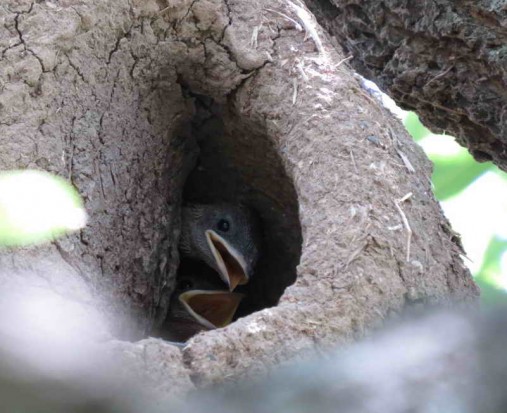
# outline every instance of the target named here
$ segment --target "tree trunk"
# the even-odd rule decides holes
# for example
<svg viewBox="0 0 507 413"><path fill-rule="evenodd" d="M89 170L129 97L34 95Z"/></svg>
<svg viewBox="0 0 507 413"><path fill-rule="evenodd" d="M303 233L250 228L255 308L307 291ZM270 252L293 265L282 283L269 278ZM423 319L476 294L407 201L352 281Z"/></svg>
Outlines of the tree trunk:
<svg viewBox="0 0 507 413"><path fill-rule="evenodd" d="M416 111L425 125L436 132L454 135L460 144L467 147L477 161L491 161L507 172L507 61L507 7L504 2L485 0L436 1L426 0L416 2L392 0L369 0L365 1L349 0L305 0L306 5L317 15L319 21L354 58L351 62L357 71L374 81L402 107Z"/></svg>
<svg viewBox="0 0 507 413"><path fill-rule="evenodd" d="M84 295L96 290L101 311L109 316L111 333L117 337L141 337L160 324L166 312L178 264L177 243L181 200L223 200L247 203L259 213L264 227L266 247L250 297L249 311L258 310L227 327L195 336L183 350L183 359L175 356L168 368L184 368L197 385L260 370L302 354L359 336L390 314L414 303L474 301L479 293L460 257L462 250L430 189L430 163L409 137L402 125L363 88L305 7L280 0L87 1L67 0L55 4L8 1L0 7L2 25L0 169L41 168L71 179L85 199L91 223L81 233L39 248L2 252L1 261L4 278L29 272L44 281L47 289L57 289L73 280L80 286L63 289Z"/></svg>

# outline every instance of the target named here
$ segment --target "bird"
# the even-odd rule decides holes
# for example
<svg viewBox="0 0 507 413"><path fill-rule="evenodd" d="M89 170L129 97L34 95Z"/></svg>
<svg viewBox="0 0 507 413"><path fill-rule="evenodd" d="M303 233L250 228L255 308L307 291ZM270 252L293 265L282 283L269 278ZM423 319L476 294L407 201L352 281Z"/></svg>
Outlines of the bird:
<svg viewBox="0 0 507 413"><path fill-rule="evenodd" d="M161 338L178 343L185 342L191 337L199 332L224 327L230 324L239 305L245 295L227 290L215 271L202 262L187 260L182 260L177 275L175 289L171 296L169 310L166 318L158 333Z"/></svg>
<svg viewBox="0 0 507 413"><path fill-rule="evenodd" d="M192 204L184 205L182 209L181 235L179 245L182 256L192 258L204 262L216 271L227 286L231 292L239 285L247 284L252 276L259 256L260 242L260 229L259 222L255 214L245 206L225 203L215 204Z"/></svg>

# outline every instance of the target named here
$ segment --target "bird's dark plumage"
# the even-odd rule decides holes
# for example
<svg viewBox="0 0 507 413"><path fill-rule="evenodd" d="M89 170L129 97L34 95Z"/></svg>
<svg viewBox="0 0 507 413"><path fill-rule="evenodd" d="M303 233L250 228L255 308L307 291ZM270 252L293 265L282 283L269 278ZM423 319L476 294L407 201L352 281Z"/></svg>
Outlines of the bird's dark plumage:
<svg viewBox="0 0 507 413"><path fill-rule="evenodd" d="M246 207L229 204L192 204L184 207L182 213L182 220L180 244L180 250L183 256L203 261L212 268L216 270L231 291L235 289L237 285L246 284L252 275L259 255L259 242L260 238L258 221L252 212Z"/></svg>

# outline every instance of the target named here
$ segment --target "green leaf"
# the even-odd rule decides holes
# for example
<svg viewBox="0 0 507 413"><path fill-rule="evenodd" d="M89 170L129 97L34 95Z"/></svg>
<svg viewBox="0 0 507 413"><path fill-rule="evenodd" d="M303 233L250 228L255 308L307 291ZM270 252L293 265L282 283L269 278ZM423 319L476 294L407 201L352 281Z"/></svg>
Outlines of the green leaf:
<svg viewBox="0 0 507 413"><path fill-rule="evenodd" d="M71 231L82 228L86 222L86 214L83 207L83 202L76 189L68 182L62 178L45 172L30 170L19 170L0 173L0 246L22 246L47 241Z"/></svg>
<svg viewBox="0 0 507 413"><path fill-rule="evenodd" d="M495 236L490 241L483 258L483 263L480 269L476 275L475 279L481 288L483 301L492 304L504 300L507 296L504 289L505 285L502 284L501 263L503 254L507 252L507 240Z"/></svg>
<svg viewBox="0 0 507 413"><path fill-rule="evenodd" d="M431 133L420 121L417 115L413 112L409 112L407 116L404 121L404 125L415 141L418 141L431 134Z"/></svg>
<svg viewBox="0 0 507 413"><path fill-rule="evenodd" d="M441 201L456 195L468 186L484 173L492 169L491 163L477 163L465 149L457 154L452 156L432 155L430 157L434 164L434 170L432 178L435 196Z"/></svg>
<svg viewBox="0 0 507 413"><path fill-rule="evenodd" d="M481 292L481 303L487 306L492 306L505 305L507 302L507 292L503 289L501 289L487 282L478 282Z"/></svg>
<svg viewBox="0 0 507 413"><path fill-rule="evenodd" d="M507 174L503 171L498 168L499 167L494 166L493 165L492 170L496 175L504 180L507 185Z"/></svg>

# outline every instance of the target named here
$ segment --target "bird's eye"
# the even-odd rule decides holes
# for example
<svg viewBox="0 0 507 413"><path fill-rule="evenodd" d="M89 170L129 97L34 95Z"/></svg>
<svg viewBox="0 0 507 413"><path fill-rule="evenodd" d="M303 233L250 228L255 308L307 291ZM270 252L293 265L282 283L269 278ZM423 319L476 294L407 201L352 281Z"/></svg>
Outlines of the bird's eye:
<svg viewBox="0 0 507 413"><path fill-rule="evenodd" d="M219 231L225 232L229 231L230 227L230 225L229 221L225 219L222 219L218 222L217 227Z"/></svg>
<svg viewBox="0 0 507 413"><path fill-rule="evenodd" d="M187 279L181 279L183 280L179 280L177 284L177 290L182 291L184 291L189 290L193 288L193 282Z"/></svg>

